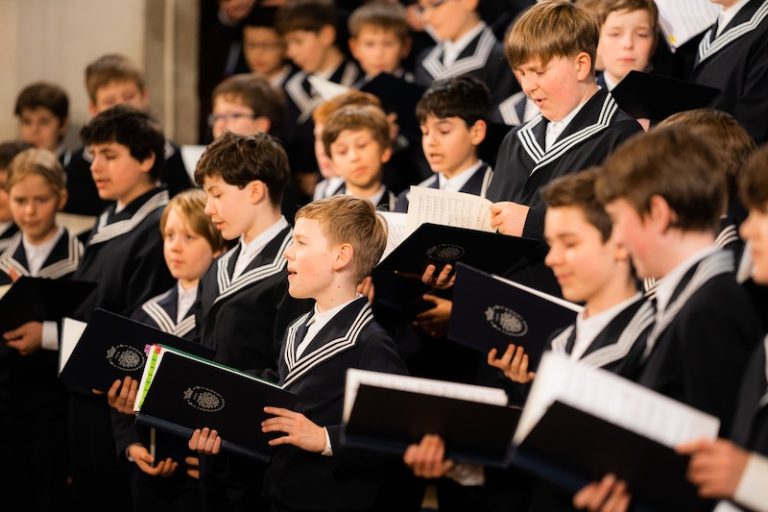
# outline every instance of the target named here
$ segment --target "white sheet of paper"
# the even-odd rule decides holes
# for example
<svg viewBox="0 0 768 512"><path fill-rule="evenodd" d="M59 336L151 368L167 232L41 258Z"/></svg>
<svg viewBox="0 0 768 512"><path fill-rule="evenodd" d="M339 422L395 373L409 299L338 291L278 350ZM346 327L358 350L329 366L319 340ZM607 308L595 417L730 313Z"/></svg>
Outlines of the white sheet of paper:
<svg viewBox="0 0 768 512"><path fill-rule="evenodd" d="M56 223L60 226L65 228L75 235L79 235L83 233L88 232L95 226L97 218L93 216L89 216L74 214L60 212L56 214Z"/></svg>
<svg viewBox="0 0 768 512"><path fill-rule="evenodd" d="M194 182L194 173L197 163L206 149L206 145L184 145L180 147L181 152L181 156L186 170L192 181Z"/></svg>
<svg viewBox="0 0 768 512"><path fill-rule="evenodd" d="M490 224L492 202L479 196L460 192L445 191L425 187L411 186L409 194L409 206L406 221L406 232L409 234L416 230L422 223L430 223L491 232L495 231Z"/></svg>
<svg viewBox="0 0 768 512"><path fill-rule="evenodd" d="M578 313L582 311L583 307L571 302L535 289L521 284L493 274L492 277L500 281L525 291L531 294L545 299Z"/></svg>
<svg viewBox="0 0 768 512"><path fill-rule="evenodd" d="M659 13L659 24L663 34L673 51L714 24L720 12L720 6L708 0L656 0Z"/></svg>
<svg viewBox="0 0 768 512"><path fill-rule="evenodd" d="M495 388L428 379L355 369L348 369L346 379L343 420L348 421L359 388L361 384L397 390L451 398L501 406L507 405L508 398L504 390Z"/></svg>
<svg viewBox="0 0 768 512"><path fill-rule="evenodd" d="M1 298L8 292L12 285L13 284L10 284L6 285L0 286L0 298Z"/></svg>
<svg viewBox="0 0 768 512"><path fill-rule="evenodd" d="M63 369L87 326L85 322L78 321L71 318L65 317L62 323L62 331L60 347L59 372Z"/></svg>
<svg viewBox="0 0 768 512"><path fill-rule="evenodd" d="M603 419L609 422L673 448L682 443L702 438L713 439L717 437L720 422L717 418L655 392L607 371L588 367L561 354L548 352L543 357L515 434L514 442L519 445L551 405L556 400Z"/></svg>
<svg viewBox="0 0 768 512"><path fill-rule="evenodd" d="M406 225L406 213L390 212L376 212L384 219L387 224L388 235L387 238L387 244L380 261L387 257L396 247L400 245L407 236Z"/></svg>

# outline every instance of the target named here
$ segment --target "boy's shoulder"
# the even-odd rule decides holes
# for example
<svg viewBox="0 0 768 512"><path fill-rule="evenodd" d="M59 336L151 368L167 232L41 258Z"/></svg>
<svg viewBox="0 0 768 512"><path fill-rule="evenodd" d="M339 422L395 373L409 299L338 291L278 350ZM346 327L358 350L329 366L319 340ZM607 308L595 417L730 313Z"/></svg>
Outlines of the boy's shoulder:
<svg viewBox="0 0 768 512"><path fill-rule="evenodd" d="M167 190L162 188L155 188L136 199L119 212L115 211L115 205L108 206L99 217L86 245L87 248L107 243L121 241L153 239L162 243L162 238L158 228L160 218L165 207L169 201L169 195Z"/></svg>

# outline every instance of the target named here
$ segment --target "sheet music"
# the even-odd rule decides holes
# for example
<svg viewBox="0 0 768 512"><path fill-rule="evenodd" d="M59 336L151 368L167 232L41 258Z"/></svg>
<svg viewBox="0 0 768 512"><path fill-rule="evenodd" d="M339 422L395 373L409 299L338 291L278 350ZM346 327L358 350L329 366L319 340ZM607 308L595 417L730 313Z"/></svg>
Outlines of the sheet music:
<svg viewBox="0 0 768 512"><path fill-rule="evenodd" d="M406 214L394 212L376 212L384 219L387 224L387 228L388 234L386 247L380 261L384 259L398 246L404 241L407 236L406 223Z"/></svg>
<svg viewBox="0 0 768 512"><path fill-rule="evenodd" d="M362 384L390 389L451 398L493 405L507 406L508 399L504 390L495 388L413 377L355 369L348 369L347 373L345 391L343 422L348 420L360 385Z"/></svg>
<svg viewBox="0 0 768 512"><path fill-rule="evenodd" d="M197 163L206 149L206 145L184 145L180 147L181 157L188 175L194 183L194 173Z"/></svg>
<svg viewBox="0 0 768 512"><path fill-rule="evenodd" d="M491 232L495 231L490 224L492 202L479 196L460 192L445 191L425 187L411 186L409 194L409 206L406 221L406 230L409 235L424 223L430 223Z"/></svg>
<svg viewBox="0 0 768 512"><path fill-rule="evenodd" d="M79 235L83 233L88 232L96 225L96 217L60 212L56 214L56 224L65 228L74 234Z"/></svg>
<svg viewBox="0 0 768 512"><path fill-rule="evenodd" d="M62 330L59 359L59 366L58 370L59 374L66 364L87 326L85 322L78 321L71 318L65 317L62 323Z"/></svg>
<svg viewBox="0 0 768 512"><path fill-rule="evenodd" d="M720 7L709 0L656 0L659 13L659 24L663 34L673 52L682 45L714 24L720 12Z"/></svg>
<svg viewBox="0 0 768 512"><path fill-rule="evenodd" d="M719 428L718 419L604 370L590 368L563 355L549 352L543 358L515 434L514 442L519 445L551 405L556 400L601 418L609 422L673 448L682 443L702 438L716 439Z"/></svg>

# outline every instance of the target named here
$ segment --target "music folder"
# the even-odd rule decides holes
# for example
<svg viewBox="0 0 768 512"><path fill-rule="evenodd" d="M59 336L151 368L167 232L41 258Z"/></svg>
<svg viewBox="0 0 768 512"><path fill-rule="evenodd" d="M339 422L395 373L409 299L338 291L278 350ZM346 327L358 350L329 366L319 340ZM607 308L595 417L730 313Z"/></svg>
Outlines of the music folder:
<svg viewBox="0 0 768 512"><path fill-rule="evenodd" d="M548 342L556 332L574 323L582 307L564 300L500 277L486 273L459 262L457 268L453 299L453 307L448 334L448 339L486 354L492 348L498 348L500 358L510 343L523 346L529 358L529 369L535 370Z"/></svg>
<svg viewBox="0 0 768 512"><path fill-rule="evenodd" d="M83 281L60 279L55 280L44 278L22 276L8 288L7 292L0 299L0 333L6 332L31 321L57 321L71 314L90 294L96 288L96 283Z"/></svg>
<svg viewBox="0 0 768 512"><path fill-rule="evenodd" d="M159 343L191 353L204 358L214 358L214 351L209 348L111 312L97 308L79 339L74 340L63 338L60 353L60 379L101 391L107 391L115 380L129 376L135 379L140 379L147 358L146 347ZM77 344L73 347L67 345L72 342Z"/></svg>
<svg viewBox="0 0 768 512"><path fill-rule="evenodd" d="M222 440L222 450L262 461L267 461L273 448L268 445L269 440L284 435L280 433L265 434L261 430L261 423L270 416L263 412L265 405L293 409L297 399L296 395L278 386L225 366L179 351L157 345L150 348L150 358L142 376L135 406L138 423L189 439L195 429L206 427L217 430Z"/></svg>
<svg viewBox="0 0 768 512"><path fill-rule="evenodd" d="M344 445L373 450L402 454L410 444L418 444L425 434L438 434L446 443L446 457L461 462L503 467L507 465L513 431L520 414L519 408L508 407L506 392L500 389L353 369L348 369L347 374L341 440Z"/></svg>
<svg viewBox="0 0 768 512"><path fill-rule="evenodd" d="M713 504L698 497L696 487L685 478L689 458L675 453L675 446L702 438L715 439L720 423L716 418L606 371L588 367L561 354L547 353L543 358L514 436L515 447L511 463L574 492L589 482L598 481L609 472L626 481L634 502L659 510L709 510Z"/></svg>
<svg viewBox="0 0 768 512"><path fill-rule="evenodd" d="M620 109L636 118L646 118L659 121L676 113L709 106L721 91L715 88L660 75L632 70L611 92Z"/></svg>

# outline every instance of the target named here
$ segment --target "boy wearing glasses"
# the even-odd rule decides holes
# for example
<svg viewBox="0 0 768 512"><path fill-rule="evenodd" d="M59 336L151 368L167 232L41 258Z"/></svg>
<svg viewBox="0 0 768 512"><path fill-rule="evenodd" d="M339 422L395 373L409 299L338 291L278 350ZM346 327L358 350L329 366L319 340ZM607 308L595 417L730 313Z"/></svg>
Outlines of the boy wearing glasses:
<svg viewBox="0 0 768 512"><path fill-rule="evenodd" d="M276 7L258 7L253 9L244 22L242 35L243 41L243 51L246 62L250 71L263 75L275 89L281 89L289 78L295 73L296 69L286 61L286 46L275 27Z"/></svg>
<svg viewBox="0 0 768 512"><path fill-rule="evenodd" d="M478 12L479 0L419 0L418 5L423 20L430 28L439 41L437 45L424 51L416 60L415 71L415 82L427 88L436 80L445 79L470 74L485 82L491 92L492 106L496 106L514 93L520 90L507 63L502 45L497 40L492 30L482 21Z"/></svg>
<svg viewBox="0 0 768 512"><path fill-rule="evenodd" d="M208 120L214 139L219 139L224 133L228 131L238 135L249 136L259 133L268 133L276 128L283 111L283 103L276 90L262 77L254 73L233 75L220 83L214 90L212 94L212 100L213 108Z"/></svg>

